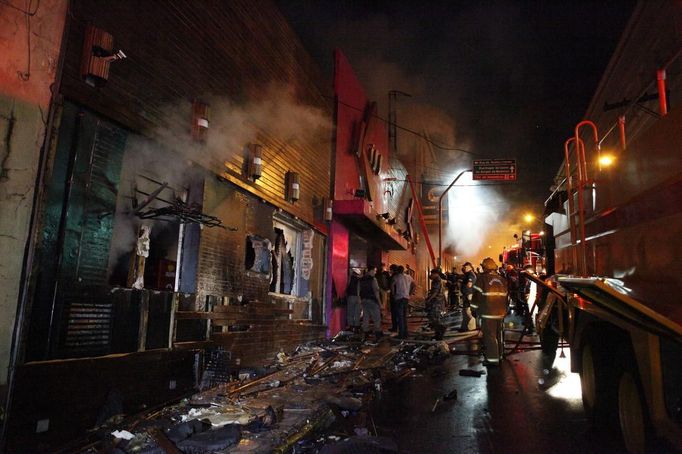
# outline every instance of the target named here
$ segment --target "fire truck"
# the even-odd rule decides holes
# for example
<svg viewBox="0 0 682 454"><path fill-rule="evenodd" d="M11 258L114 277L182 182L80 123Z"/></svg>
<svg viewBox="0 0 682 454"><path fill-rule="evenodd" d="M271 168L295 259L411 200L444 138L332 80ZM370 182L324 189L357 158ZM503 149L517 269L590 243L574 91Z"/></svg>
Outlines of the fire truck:
<svg viewBox="0 0 682 454"><path fill-rule="evenodd" d="M503 266L511 265L517 269L521 270L528 266L532 267L536 274L540 275L546 273L546 262L545 258L546 250L544 243L544 232L533 233L529 230L523 232L522 237L517 243L512 245L508 248L505 247L499 257L499 260ZM518 235L513 236L518 240Z"/></svg>
<svg viewBox="0 0 682 454"><path fill-rule="evenodd" d="M593 425L620 433L627 452L668 452L682 447L682 37L682 2L652 0L638 3L586 113L587 120L578 123L563 145L564 160L546 204L546 223L552 227L555 287L550 289L538 322L543 342L557 338L557 331L570 345L572 371L580 373L584 409Z"/></svg>

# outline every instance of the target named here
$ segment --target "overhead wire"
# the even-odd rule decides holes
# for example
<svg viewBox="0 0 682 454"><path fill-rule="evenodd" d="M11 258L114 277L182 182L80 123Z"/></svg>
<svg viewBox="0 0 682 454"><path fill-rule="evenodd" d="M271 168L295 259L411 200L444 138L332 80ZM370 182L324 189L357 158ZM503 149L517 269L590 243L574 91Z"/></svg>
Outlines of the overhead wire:
<svg viewBox="0 0 682 454"><path fill-rule="evenodd" d="M372 117L403 131L410 133L419 137L426 142L441 150L448 151L457 151L475 156L482 156L481 154L468 150L450 145L441 144L427 137L423 134L411 129L386 119L376 114L375 113ZM357 107L340 100L333 98L340 104L344 106L363 113L366 109ZM330 96L326 98L332 99Z"/></svg>

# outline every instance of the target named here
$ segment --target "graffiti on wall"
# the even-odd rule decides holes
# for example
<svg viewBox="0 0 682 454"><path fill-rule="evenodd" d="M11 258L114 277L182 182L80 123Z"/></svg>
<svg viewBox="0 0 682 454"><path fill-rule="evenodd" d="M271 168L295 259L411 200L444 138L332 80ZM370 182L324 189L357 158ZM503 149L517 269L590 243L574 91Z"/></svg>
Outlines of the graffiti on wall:
<svg viewBox="0 0 682 454"><path fill-rule="evenodd" d="M301 263L301 275L303 279L308 280L310 279L311 273L313 266L312 252L313 246L314 231L311 229L302 231L303 243Z"/></svg>

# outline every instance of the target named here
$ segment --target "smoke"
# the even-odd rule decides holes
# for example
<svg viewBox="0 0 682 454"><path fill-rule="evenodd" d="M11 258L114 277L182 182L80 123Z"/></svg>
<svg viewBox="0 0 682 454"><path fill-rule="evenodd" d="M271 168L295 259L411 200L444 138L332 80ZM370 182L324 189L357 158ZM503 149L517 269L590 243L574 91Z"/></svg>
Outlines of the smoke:
<svg viewBox="0 0 682 454"><path fill-rule="evenodd" d="M168 126L155 130L152 134L155 140L167 148L173 150L183 158L196 163L208 170L219 173L224 170L224 163L238 155L243 155L245 147L252 143L262 143L265 137L274 139L281 144L292 146L299 146L303 145L317 147L321 144L328 143L331 132L331 116L320 107L305 105L296 98L295 88L289 85L271 84L254 93L250 101L243 103L238 103L224 96L212 95L202 98L210 106L209 125L205 143L198 142L191 137L191 103L187 101L174 105L169 105L163 116L168 119Z"/></svg>
<svg viewBox="0 0 682 454"><path fill-rule="evenodd" d="M445 244L455 249L455 255L469 258L472 262L482 256L492 255L493 249L490 240L493 233L498 232L505 221L509 206L507 201L492 187L477 184L473 181L470 173L465 173L448 193L448 221L447 228L444 233Z"/></svg>

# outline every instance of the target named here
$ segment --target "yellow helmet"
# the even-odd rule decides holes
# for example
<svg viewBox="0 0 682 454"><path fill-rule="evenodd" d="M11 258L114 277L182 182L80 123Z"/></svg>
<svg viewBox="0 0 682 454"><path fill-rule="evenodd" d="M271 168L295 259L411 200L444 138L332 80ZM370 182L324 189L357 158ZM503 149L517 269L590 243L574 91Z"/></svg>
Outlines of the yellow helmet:
<svg viewBox="0 0 682 454"><path fill-rule="evenodd" d="M498 267L496 263L492 258L488 257L482 261L481 265L484 271L494 271L498 269Z"/></svg>

